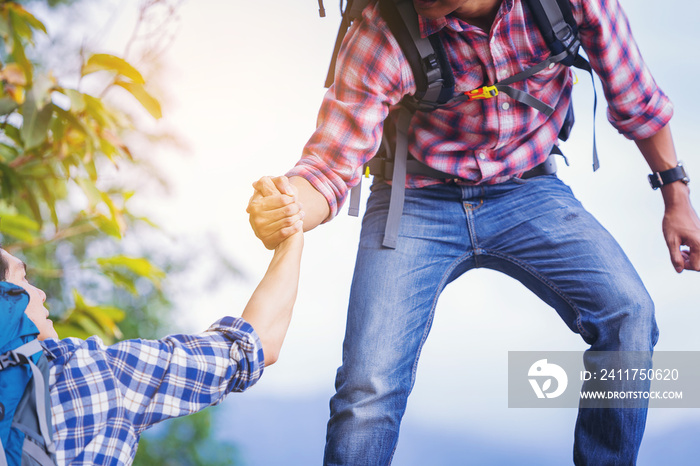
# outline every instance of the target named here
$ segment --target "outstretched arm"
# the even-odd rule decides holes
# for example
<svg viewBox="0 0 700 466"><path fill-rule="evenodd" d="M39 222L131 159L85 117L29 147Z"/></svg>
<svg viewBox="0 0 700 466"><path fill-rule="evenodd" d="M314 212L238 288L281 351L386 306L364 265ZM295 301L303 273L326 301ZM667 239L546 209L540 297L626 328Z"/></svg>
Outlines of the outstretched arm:
<svg viewBox="0 0 700 466"><path fill-rule="evenodd" d="M263 347L265 367L276 362L292 316L292 312L296 297L299 279L300 263L304 240L300 225L297 232L280 243L275 249L274 255L266 273L251 297L241 317L253 326L259 337Z"/></svg>
<svg viewBox="0 0 700 466"><path fill-rule="evenodd" d="M680 182L674 182L660 188L665 204L665 211L662 226L665 239L667 243L674 268L680 273L685 269L700 271L700 219L690 203L688 186ZM668 170L677 166L677 160L670 129L668 125L651 137L635 141L637 145L653 172ZM682 250L680 246L685 246L689 250Z"/></svg>

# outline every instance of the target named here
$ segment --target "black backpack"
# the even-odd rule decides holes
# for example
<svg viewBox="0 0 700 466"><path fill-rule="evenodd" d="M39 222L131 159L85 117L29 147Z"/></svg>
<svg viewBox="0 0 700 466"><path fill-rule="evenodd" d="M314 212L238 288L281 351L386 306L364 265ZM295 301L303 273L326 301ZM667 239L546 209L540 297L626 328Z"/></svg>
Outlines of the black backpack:
<svg viewBox="0 0 700 466"><path fill-rule="evenodd" d="M447 179L455 177L435 170L408 156L406 135L411 118L416 111L428 111L457 102L490 98L502 93L549 116L555 110L531 95L512 87L513 83L527 79L554 63L577 67L593 75L589 62L579 54L580 42L577 25L574 19L569 0L522 0L533 16L537 26L550 51L550 56L542 62L515 75L489 86L484 86L458 95L454 94L455 80L441 40L437 34L422 39L419 29L418 16L411 0L378 0L380 11L411 67L416 84L416 93L405 97L400 103L397 117L395 147L387 151L388 144L382 144L380 151L364 168L365 173L382 176L386 180L405 180L407 173ZM370 0L347 0L325 84L328 88L333 84L337 56L346 33L353 21L358 20ZM401 213L403 209L404 183L393 183L388 217L383 246L395 248ZM560 140L567 140L574 123L573 107L571 105L559 134ZM360 185L351 190L349 214L355 216L359 215L359 201ZM594 128L593 151L593 171L599 167ZM321 17L325 16L322 0L318 0ZM551 172L557 171L555 163L551 160ZM552 149L553 153L562 154L556 145ZM594 97L594 113L598 102Z"/></svg>
<svg viewBox="0 0 700 466"><path fill-rule="evenodd" d="M0 282L0 466L39 466L56 465L55 448L52 442L52 433L50 403L48 384L48 362L43 349L37 338L39 331L24 312L30 299L24 289L7 282Z"/></svg>

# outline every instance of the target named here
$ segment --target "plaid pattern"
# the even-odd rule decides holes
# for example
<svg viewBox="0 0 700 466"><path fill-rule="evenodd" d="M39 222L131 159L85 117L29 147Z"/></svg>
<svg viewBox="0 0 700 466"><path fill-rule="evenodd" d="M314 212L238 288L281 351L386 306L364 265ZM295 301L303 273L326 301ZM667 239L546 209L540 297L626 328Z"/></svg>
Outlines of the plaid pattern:
<svg viewBox="0 0 700 466"><path fill-rule="evenodd" d="M370 5L348 33L339 56L335 82L324 98L319 114L318 127L305 147L300 162L286 175L304 177L326 198L334 216L346 198L349 188L358 183L362 164L375 154L381 142L382 124L392 106L416 89L410 67L375 5ZM415 115L409 133L409 152L431 167L478 184L500 183L520 174L544 161L555 143L571 100L572 71L563 65L556 65L514 86L531 94L557 110L549 117L502 94L489 100L466 102L452 107ZM667 124L673 113L671 102L658 87L643 61L633 37L626 17L617 0L571 0L584 49L602 82L608 105L608 119L626 138L637 139L651 136ZM451 16L435 20L420 18L423 37L438 31L455 74L457 91L463 92L501 80L544 60L550 53L529 12L520 0L503 0L490 34ZM436 184L438 180L408 176L406 187L413 188Z"/></svg>
<svg viewBox="0 0 700 466"><path fill-rule="evenodd" d="M50 390L58 464L89 465L113 465L132 464L140 434L146 429L163 420L193 413L221 402L230 391L240 392L253 385L262 374L264 360L261 343L252 327L242 319L226 317L213 324L206 332L196 335L172 335L158 341L130 340L106 347L98 337L82 340L74 338L43 341L51 359Z"/></svg>

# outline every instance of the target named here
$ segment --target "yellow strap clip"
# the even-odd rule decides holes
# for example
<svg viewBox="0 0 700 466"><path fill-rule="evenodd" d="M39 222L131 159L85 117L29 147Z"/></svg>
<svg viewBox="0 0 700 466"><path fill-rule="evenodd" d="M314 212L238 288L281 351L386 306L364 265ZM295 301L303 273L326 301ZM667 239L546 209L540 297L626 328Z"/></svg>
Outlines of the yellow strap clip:
<svg viewBox="0 0 700 466"><path fill-rule="evenodd" d="M496 86L483 86L483 87L468 91L464 93L470 101L473 100L482 100L492 98L497 96L499 92Z"/></svg>

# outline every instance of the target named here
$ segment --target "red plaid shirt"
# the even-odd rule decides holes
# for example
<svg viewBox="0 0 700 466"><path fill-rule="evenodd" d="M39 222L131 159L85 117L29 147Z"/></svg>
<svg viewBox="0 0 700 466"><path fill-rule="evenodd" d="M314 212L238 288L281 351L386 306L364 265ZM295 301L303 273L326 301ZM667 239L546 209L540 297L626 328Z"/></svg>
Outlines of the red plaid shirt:
<svg viewBox="0 0 700 466"><path fill-rule="evenodd" d="M339 55L335 82L325 95L319 114L318 127L306 145L301 160L286 176L303 176L327 199L333 218L342 205L350 188L359 182L361 166L375 154L381 142L383 123L393 105L416 90L411 68L375 5L370 5L349 31ZM427 165L477 184L500 183L520 174L544 161L555 143L571 100L572 74L569 68L558 64L514 85L557 109L549 117L502 94L488 100L465 102L453 107L414 115L409 132L409 152ZM627 18L617 0L571 0L574 16L580 27L581 41L593 67L601 79L608 104L608 119L626 138L637 139L652 136L669 122L673 112L669 99L658 87L643 61L632 35ZM544 60L550 53L529 12L520 0L503 0L489 34L452 16L436 20L420 19L421 34L425 36L438 32L443 42L456 79L456 91L463 92L504 79ZM422 187L442 181L409 175L406 184L408 188Z"/></svg>

